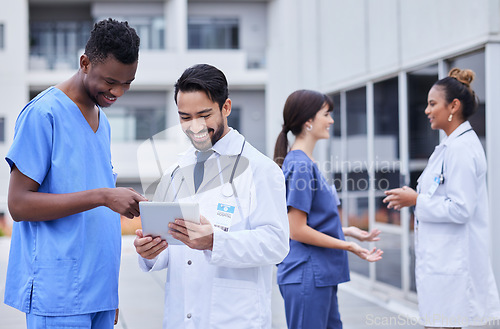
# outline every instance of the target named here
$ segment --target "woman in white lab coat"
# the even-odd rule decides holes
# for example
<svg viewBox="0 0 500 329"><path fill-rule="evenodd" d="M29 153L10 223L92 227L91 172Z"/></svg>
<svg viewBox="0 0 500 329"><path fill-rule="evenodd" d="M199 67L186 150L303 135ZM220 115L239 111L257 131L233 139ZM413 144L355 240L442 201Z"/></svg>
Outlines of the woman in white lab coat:
<svg viewBox="0 0 500 329"><path fill-rule="evenodd" d="M429 119L432 129L442 129L448 136L437 146L429 159L428 164L419 179L416 191L406 186L387 191L384 202L388 203L388 208L400 209L408 206L415 206L415 231L416 279L419 309L421 320L427 328L444 327L459 328L465 326L479 326L500 317L500 303L490 261L489 248L489 238L488 201L486 181L487 166L484 151L478 137L467 120L476 110L478 103L477 98L470 85L475 76L473 71L454 68L449 72L449 76L436 82L428 93L428 103L425 113Z"/></svg>

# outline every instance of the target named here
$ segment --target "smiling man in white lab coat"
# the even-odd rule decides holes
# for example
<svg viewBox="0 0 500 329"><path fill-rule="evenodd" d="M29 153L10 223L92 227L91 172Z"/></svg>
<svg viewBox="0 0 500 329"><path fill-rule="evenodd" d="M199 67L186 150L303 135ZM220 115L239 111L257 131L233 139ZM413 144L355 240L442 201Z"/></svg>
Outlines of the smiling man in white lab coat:
<svg viewBox="0 0 500 329"><path fill-rule="evenodd" d="M227 125L227 118L231 112L231 101L228 97L227 81L223 73L212 65L200 64L187 69L175 84L175 99L182 129L191 141L192 147L179 157L178 164L165 173L155 193L154 201L198 202L200 210L200 225L181 220L170 224L172 236L186 245L169 245L159 238L145 237L139 229L134 244L139 255L139 265L145 271L152 271L168 268L165 301L164 328L271 328L271 294L273 266L283 260L289 249L289 235L284 178L278 166L248 143L242 135ZM203 167L202 178L193 173Z"/></svg>

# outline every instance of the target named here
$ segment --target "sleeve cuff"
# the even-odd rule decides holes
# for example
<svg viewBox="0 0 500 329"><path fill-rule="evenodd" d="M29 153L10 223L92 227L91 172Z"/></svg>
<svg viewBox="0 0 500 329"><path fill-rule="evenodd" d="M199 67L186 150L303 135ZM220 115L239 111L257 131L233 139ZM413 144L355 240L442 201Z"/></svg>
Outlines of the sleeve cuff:
<svg viewBox="0 0 500 329"><path fill-rule="evenodd" d="M223 239L222 234L227 234L227 232L223 232L220 228L214 227L213 238L213 243L212 250L206 250L205 253L206 258L209 263L213 264L220 260L222 257L223 243Z"/></svg>
<svg viewBox="0 0 500 329"><path fill-rule="evenodd" d="M158 257L154 257L156 258L150 260L144 258L139 255L138 256L138 261L140 269L144 272L149 272L153 270L155 264L156 264Z"/></svg>

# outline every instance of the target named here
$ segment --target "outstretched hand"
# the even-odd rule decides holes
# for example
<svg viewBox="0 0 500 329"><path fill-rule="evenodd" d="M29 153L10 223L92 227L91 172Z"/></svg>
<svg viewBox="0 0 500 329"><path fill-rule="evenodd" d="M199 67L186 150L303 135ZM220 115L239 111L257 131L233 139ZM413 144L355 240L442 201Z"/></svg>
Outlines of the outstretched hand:
<svg viewBox="0 0 500 329"><path fill-rule="evenodd" d="M370 242L375 241L379 241L380 239L379 234L380 236L381 231L378 229L373 229L369 232L362 230L357 227L353 226L344 229L344 234L351 237L355 238L360 241L366 241Z"/></svg>
<svg viewBox="0 0 500 329"><path fill-rule="evenodd" d="M352 243L352 247L351 251L359 257L369 262L375 262L381 259L382 259L382 256L383 252L381 249L373 248L370 252L370 250L364 248L353 242Z"/></svg>

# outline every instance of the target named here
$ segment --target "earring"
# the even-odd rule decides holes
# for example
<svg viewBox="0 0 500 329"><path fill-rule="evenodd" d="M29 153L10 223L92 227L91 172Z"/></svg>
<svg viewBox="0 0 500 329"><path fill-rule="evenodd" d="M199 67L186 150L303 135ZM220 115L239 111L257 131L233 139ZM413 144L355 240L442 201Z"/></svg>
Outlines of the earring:
<svg viewBox="0 0 500 329"><path fill-rule="evenodd" d="M311 131L313 127L312 128L312 124L311 126L306 126L306 130L309 131Z"/></svg>
<svg viewBox="0 0 500 329"><path fill-rule="evenodd" d="M451 122L453 117L453 114L450 114L448 118L448 121Z"/></svg>

